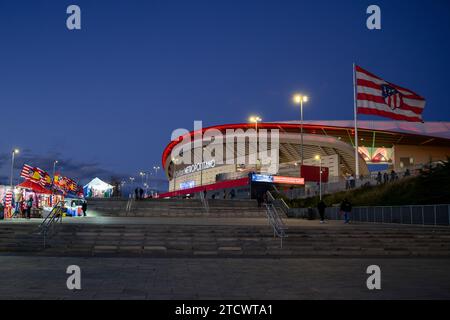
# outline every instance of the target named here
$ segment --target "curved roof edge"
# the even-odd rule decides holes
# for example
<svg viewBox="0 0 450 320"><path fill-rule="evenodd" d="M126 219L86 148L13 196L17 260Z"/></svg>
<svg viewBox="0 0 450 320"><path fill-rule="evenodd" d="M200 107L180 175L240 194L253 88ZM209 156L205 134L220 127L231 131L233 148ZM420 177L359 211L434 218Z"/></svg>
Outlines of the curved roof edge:
<svg viewBox="0 0 450 320"><path fill-rule="evenodd" d="M450 122L426 122L422 123L418 122L392 121L378 121L358 120L358 129L380 131L401 134L408 134L420 136L428 136L434 138L440 138L450 140ZM306 120L302 122L305 127L314 128L320 127L325 129L329 128L354 129L354 120ZM265 122L258 124L259 128L273 129L280 128L298 128L300 121L278 121L274 122ZM249 123L236 123L234 124L229 124L215 125L203 128L202 131L215 128L220 130L244 128L253 128L255 124ZM173 140L166 146L162 155L162 165L165 169L165 163L167 158L174 146L182 140L180 136L177 140ZM193 136L195 131L188 133Z"/></svg>

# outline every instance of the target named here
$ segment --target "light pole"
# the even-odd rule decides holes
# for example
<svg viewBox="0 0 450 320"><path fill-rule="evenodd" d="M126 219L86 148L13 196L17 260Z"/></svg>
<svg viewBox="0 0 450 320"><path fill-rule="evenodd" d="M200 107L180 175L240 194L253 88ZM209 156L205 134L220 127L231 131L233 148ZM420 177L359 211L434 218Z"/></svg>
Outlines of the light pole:
<svg viewBox="0 0 450 320"><path fill-rule="evenodd" d="M322 200L322 160L320 155L316 155L315 158L315 159L319 161L319 166L320 170L319 175L319 199Z"/></svg>
<svg viewBox="0 0 450 320"><path fill-rule="evenodd" d="M155 179L154 183L155 181L154 186L156 190L157 188L157 176L158 172L160 169L160 167L158 166L154 166L153 168L155 172L155 177L154 181Z"/></svg>
<svg viewBox="0 0 450 320"><path fill-rule="evenodd" d="M58 160L55 160L53 164L53 180L55 176L56 164L58 164Z"/></svg>
<svg viewBox="0 0 450 320"><path fill-rule="evenodd" d="M12 152L11 166L10 181L10 185L12 191L13 185L13 172L15 157L15 155L19 153L19 149L14 149Z"/></svg>
<svg viewBox="0 0 450 320"><path fill-rule="evenodd" d="M173 168L173 180L174 182L173 191L176 191L176 177L177 173L176 168L177 159L175 158L173 158L172 161L174 165Z"/></svg>
<svg viewBox="0 0 450 320"><path fill-rule="evenodd" d="M142 172L139 173L141 177L142 186L144 184L144 180L145 172L140 171Z"/></svg>
<svg viewBox="0 0 450 320"><path fill-rule="evenodd" d="M253 116L249 118L249 122L255 123L256 139L256 151L257 157L256 162L256 171L258 171L259 154L258 151L258 122L260 122L263 120L258 116Z"/></svg>
<svg viewBox="0 0 450 320"><path fill-rule="evenodd" d="M203 169L204 155L205 147L202 147L201 156L200 173L201 173L200 186L204 185L203 184L203 171L204 167Z"/></svg>
<svg viewBox="0 0 450 320"><path fill-rule="evenodd" d="M304 156L303 151L303 102L307 103L306 102L308 101L308 97L306 95L296 94L295 94L293 98L294 103L298 105L300 105L300 116L301 116L300 120L301 140L301 159L300 174L300 178L302 174L301 171L303 164L303 160Z"/></svg>

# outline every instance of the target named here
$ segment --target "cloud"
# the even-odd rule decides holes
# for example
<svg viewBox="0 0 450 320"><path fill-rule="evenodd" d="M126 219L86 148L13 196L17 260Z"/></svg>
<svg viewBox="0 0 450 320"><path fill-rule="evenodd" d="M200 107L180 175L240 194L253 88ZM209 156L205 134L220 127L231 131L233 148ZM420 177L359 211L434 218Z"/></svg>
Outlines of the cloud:
<svg viewBox="0 0 450 320"><path fill-rule="evenodd" d="M14 167L15 171L14 176L17 177L24 164L35 166L47 171L51 176L53 169L53 165L54 159L58 159L58 163L56 168L56 172L61 172L61 174L70 178L82 184L88 182L95 177L98 177L107 181L114 177L117 179L121 179L129 175L114 172L104 168L99 162L85 162L69 159L65 159L58 153L52 153L44 155L38 155L34 154L29 150L22 150L19 157L15 162ZM0 156L0 183L3 184L8 183L9 179L9 174L11 155L7 153L2 153Z"/></svg>

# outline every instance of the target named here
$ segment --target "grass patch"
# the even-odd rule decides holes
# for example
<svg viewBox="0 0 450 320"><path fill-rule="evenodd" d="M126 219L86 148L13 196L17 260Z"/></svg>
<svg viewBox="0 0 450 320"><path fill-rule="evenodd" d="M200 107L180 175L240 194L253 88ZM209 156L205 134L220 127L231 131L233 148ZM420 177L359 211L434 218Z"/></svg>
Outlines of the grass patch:
<svg viewBox="0 0 450 320"><path fill-rule="evenodd" d="M386 206L409 205L446 204L450 204L450 162L448 161L432 168L429 167L422 170L419 176L415 177L404 178L400 180L376 186L366 186L359 188L322 196L325 202L329 206L340 203L345 197L355 206ZM284 199L290 207L316 207L320 197L316 196L304 199Z"/></svg>

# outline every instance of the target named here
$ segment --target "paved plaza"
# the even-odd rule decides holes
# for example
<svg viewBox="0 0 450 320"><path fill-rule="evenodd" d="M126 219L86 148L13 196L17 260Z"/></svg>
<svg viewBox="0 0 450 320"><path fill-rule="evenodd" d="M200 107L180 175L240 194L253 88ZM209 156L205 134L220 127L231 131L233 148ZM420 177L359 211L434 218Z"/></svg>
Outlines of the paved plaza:
<svg viewBox="0 0 450 320"><path fill-rule="evenodd" d="M111 258L91 257L87 258L15 256L2 255L0 259L0 299L450 299L450 259L344 259L340 258L318 259L294 259L190 258L177 259L173 258ZM81 267L81 291L69 291L66 287L66 267L74 264ZM369 291L366 286L366 267L373 264L379 265L381 269L381 290Z"/></svg>

